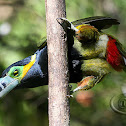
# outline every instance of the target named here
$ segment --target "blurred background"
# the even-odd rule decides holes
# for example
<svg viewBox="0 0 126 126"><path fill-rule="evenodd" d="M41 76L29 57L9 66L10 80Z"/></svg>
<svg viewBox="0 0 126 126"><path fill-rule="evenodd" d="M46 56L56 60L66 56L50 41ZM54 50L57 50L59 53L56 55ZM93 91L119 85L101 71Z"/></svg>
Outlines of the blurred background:
<svg viewBox="0 0 126 126"><path fill-rule="evenodd" d="M46 26L45 9L45 5L44 0L0 0L0 73L11 64L28 56L32 54L37 50L37 46L41 45L40 40L41 38L46 37ZM92 89L88 91L75 93L73 98L70 99L71 121L71 126L122 126L126 125L126 115L122 115L114 112L110 106L110 101L112 97L121 93L122 91L122 86L125 86L126 81L125 77L126 75L124 72L120 73L114 71L103 79L104 80ZM2 99L0 99L0 126L48 126L48 89L49 88L46 86L31 89L27 89L13 90L6 96ZM103 31L117 37L120 42L126 47L126 0L66 0L66 4L67 18L71 21L92 16L108 16L116 18L122 23L118 26L114 26L109 29ZM74 83L72 87L77 87Z"/></svg>

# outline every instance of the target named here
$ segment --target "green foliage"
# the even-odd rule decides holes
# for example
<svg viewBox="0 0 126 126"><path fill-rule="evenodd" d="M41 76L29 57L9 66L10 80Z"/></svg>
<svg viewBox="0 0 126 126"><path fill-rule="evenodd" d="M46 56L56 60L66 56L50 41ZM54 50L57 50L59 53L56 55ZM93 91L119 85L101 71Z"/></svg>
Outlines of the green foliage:
<svg viewBox="0 0 126 126"><path fill-rule="evenodd" d="M46 26L45 9L45 5L44 0L24 0L24 3L20 5L19 3L12 6L14 9L13 14L7 19L3 21L0 20L0 24L5 22L9 22L12 28L10 33L5 36L0 36L0 73L8 66L14 62L22 59L34 53L37 48L37 45L41 38L46 36ZM91 90L93 93L93 101L91 105L87 107L83 106L76 101L76 97L77 93L74 94L74 98L70 99L71 113L71 126L106 126L126 125L125 116L123 115L119 115L111 110L110 105L110 99L116 94L121 93L121 87L125 82L125 73L120 73L114 72L104 78L105 79ZM32 89L26 89L14 90L7 95L7 96L0 100L0 126L48 126L48 99L47 86L42 86L44 87L40 87ZM126 46L125 42L126 38L125 36L126 32L126 18L125 14L126 6L126 0L110 0L112 1L106 0L75 0L69 1L71 0L66 0L67 18L71 21L87 17L100 15L109 16L117 18L122 22L120 26L113 27L108 30L104 31L117 37L121 42L125 46ZM13 0L9 1L13 3ZM17 0L15 1L21 1ZM106 4L106 6L103 5Z"/></svg>

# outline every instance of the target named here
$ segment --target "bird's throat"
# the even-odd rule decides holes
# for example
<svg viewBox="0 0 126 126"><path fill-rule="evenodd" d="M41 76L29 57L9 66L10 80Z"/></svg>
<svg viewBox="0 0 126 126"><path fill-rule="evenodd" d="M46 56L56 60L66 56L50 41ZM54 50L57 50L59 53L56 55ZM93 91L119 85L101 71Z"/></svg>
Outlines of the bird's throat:
<svg viewBox="0 0 126 126"><path fill-rule="evenodd" d="M33 65L35 63L36 55L37 54L35 54L31 56L31 60L28 64L24 66L23 71L22 78L26 75L29 70Z"/></svg>

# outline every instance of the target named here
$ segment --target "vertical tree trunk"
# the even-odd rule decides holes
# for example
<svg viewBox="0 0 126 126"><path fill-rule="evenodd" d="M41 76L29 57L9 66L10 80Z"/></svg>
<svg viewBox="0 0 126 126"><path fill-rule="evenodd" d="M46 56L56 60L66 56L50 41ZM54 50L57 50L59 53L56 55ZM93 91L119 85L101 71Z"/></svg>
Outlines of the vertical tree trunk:
<svg viewBox="0 0 126 126"><path fill-rule="evenodd" d="M66 40L67 40L66 36L67 36L64 30L60 24L56 21L57 18L62 17L66 17L66 15L65 0L45 0L46 8L46 13L47 31L47 35L48 55L48 63L49 83L49 126L69 126L69 103L69 99L67 98L68 92L68 68L67 51L67 47Z"/></svg>

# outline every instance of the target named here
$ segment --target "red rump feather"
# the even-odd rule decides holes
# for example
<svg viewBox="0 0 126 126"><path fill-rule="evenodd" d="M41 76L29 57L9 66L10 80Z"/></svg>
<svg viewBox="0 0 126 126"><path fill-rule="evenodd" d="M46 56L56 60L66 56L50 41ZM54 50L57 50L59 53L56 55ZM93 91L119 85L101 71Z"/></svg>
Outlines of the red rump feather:
<svg viewBox="0 0 126 126"><path fill-rule="evenodd" d="M109 38L109 40L107 44L107 53L106 51L107 62L117 71L122 71L124 66L124 60L118 49L116 45L116 41L117 43L116 39L115 39L110 36L108 36Z"/></svg>

